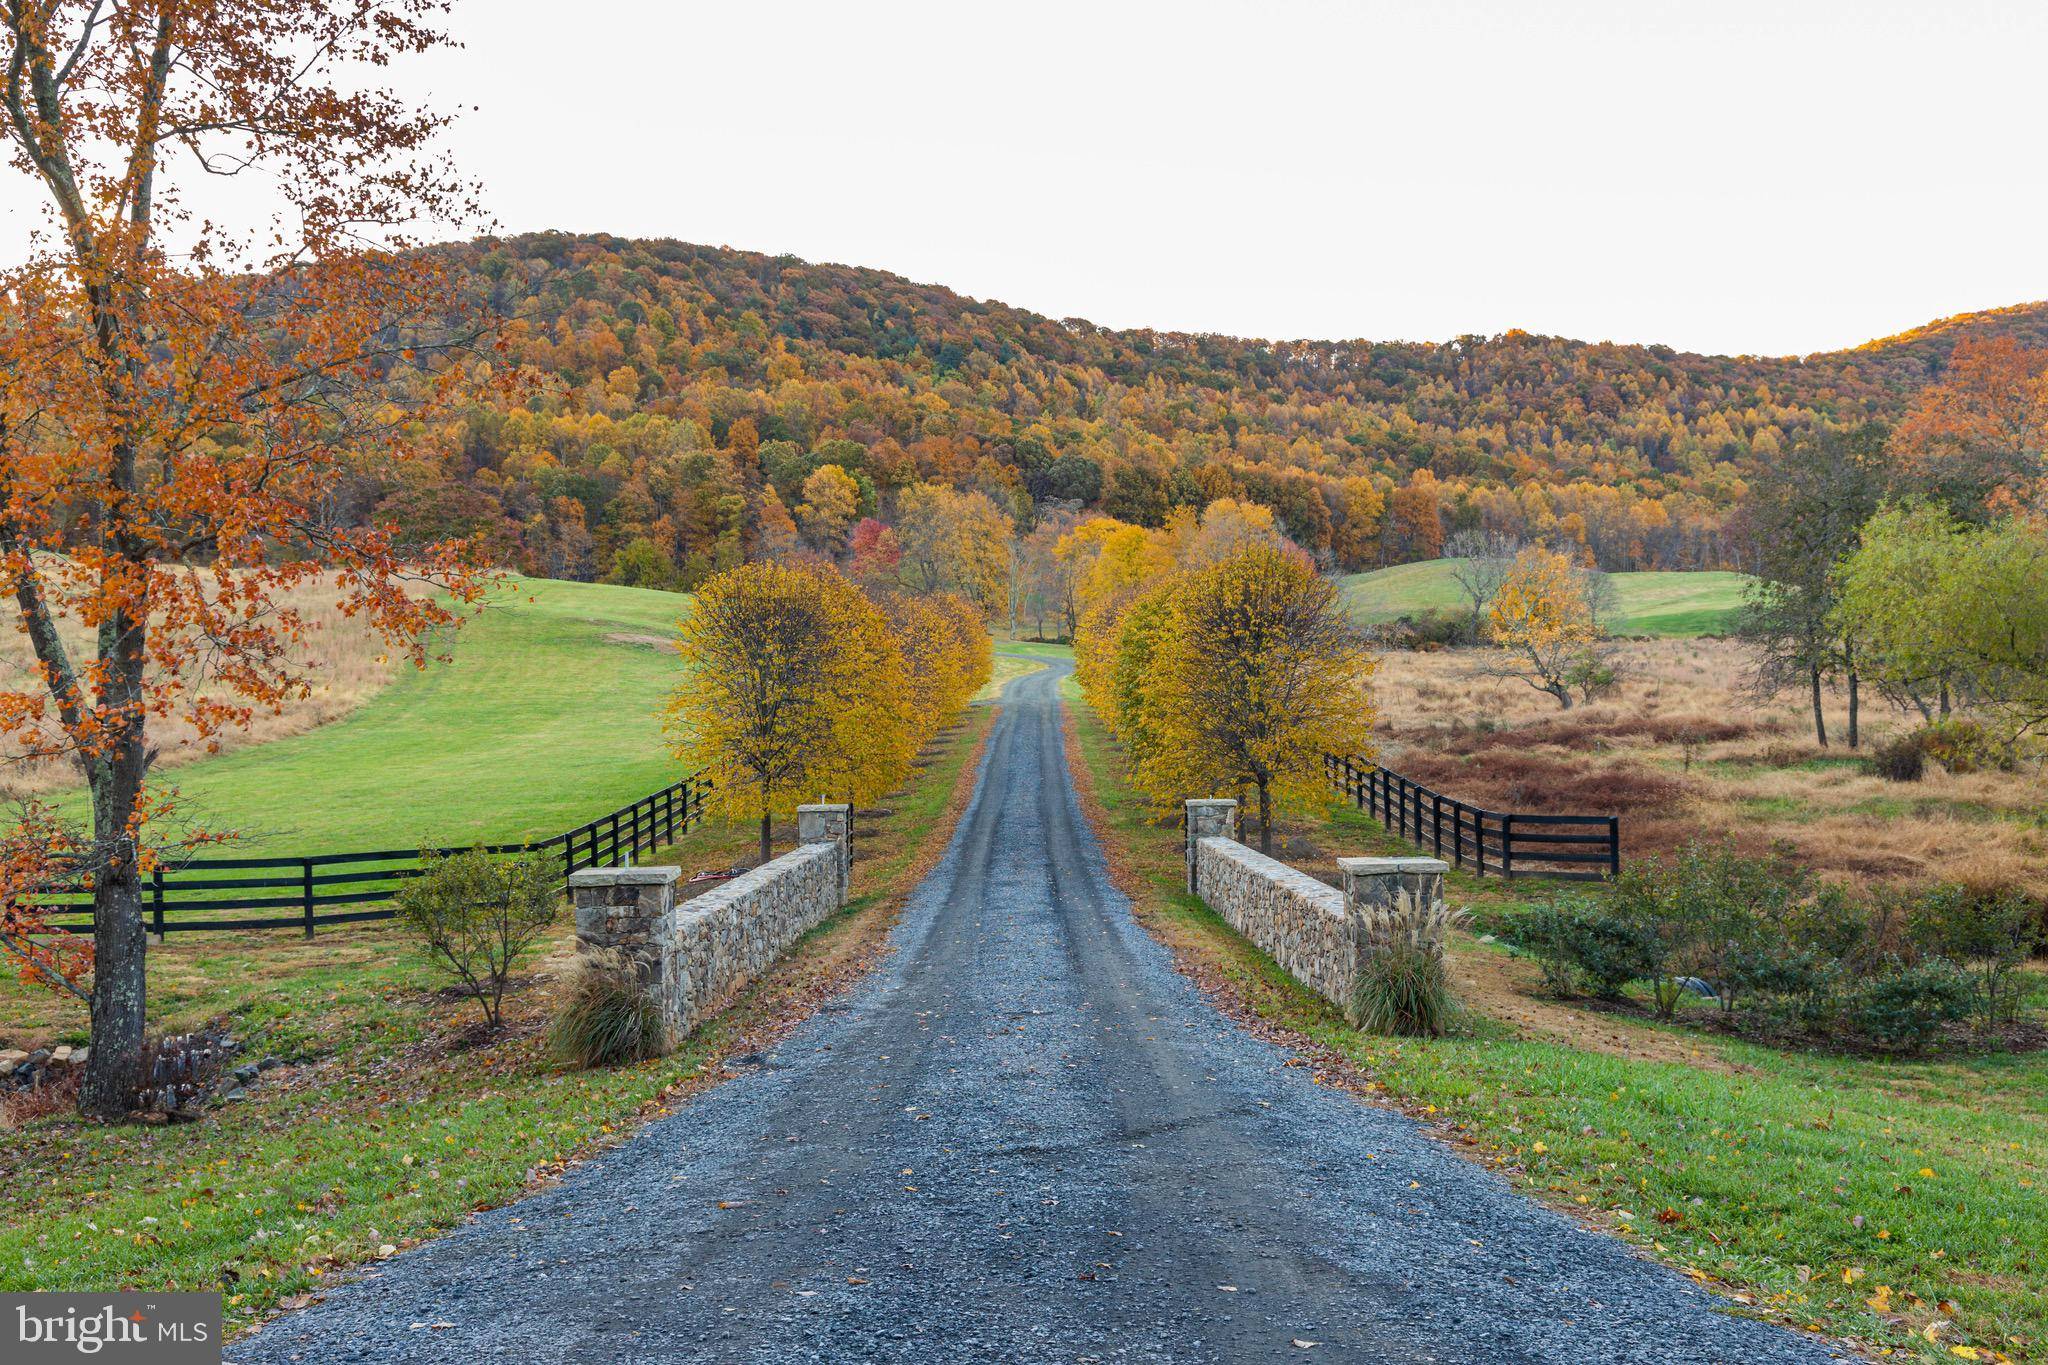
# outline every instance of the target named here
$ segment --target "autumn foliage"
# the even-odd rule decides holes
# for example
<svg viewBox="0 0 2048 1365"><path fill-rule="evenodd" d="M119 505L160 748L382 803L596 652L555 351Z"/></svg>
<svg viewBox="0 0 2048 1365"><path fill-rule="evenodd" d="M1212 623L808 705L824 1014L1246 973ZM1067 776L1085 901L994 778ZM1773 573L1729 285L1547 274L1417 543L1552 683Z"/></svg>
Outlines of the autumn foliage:
<svg viewBox="0 0 2048 1365"><path fill-rule="evenodd" d="M1086 696L1126 749L1135 781L1164 809L1192 796L1231 794L1255 799L1263 847L1270 849L1276 806L1319 801L1327 753L1370 754L1374 709L1369 685L1374 663L1362 636L1338 605L1336 587L1298 549L1267 535L1261 519L1228 509L1178 540L1179 558L1166 543L1142 552L1115 528L1097 528L1093 536L1102 547L1094 569L1164 558L1168 567L1133 576L1113 568L1094 578L1101 595L1091 603L1076 641L1077 673Z"/></svg>
<svg viewBox="0 0 2048 1365"><path fill-rule="evenodd" d="M1487 640L1501 651L1495 670L1499 675L1519 678L1556 699L1563 709L1572 706L1575 687L1600 666L1594 650L1603 634L1595 613L1594 599L1584 567L1566 554L1539 544L1521 549L1507 570L1493 596L1486 620Z"/></svg>
<svg viewBox="0 0 2048 1365"><path fill-rule="evenodd" d="M666 724L678 759L710 777L714 802L731 818L759 821L761 860L771 856L772 821L808 801L869 802L902 783L918 750L959 711L991 674L991 646L979 607L955 595L886 597L879 605L835 569L825 565L758 563L716 575L702 586L680 629L679 649L686 669L666 709Z"/></svg>
<svg viewBox="0 0 2048 1365"><path fill-rule="evenodd" d="M35 685L0 693L0 728L16 753L74 764L91 792L91 829L51 833L55 817L31 808L5 842L0 929L37 976L78 974L86 952L42 935L34 906L53 885L80 881L93 892L92 1052L81 1104L102 1118L123 1114L138 1086L146 1022L140 890L149 870L209 837L170 823L176 796L152 780L152 728L173 717L204 738L305 694L313 678L293 589L330 585L337 604L417 660L481 587L465 546L405 546L386 520L346 515L332 497L363 478L424 465L453 399L476 375L463 356L476 340L445 260L397 251L407 223L467 221L470 191L434 160L430 143L445 121L362 81L362 72L440 44L439 4L410 0L378 6L287 0L79 4L26 0L0 7L0 125L14 169L37 189L48 225L29 258L0 272L0 575L41 669ZM178 172L259 172L276 185L290 222L244 240L184 210ZM66 642L66 624L91 634L88 649Z"/></svg>

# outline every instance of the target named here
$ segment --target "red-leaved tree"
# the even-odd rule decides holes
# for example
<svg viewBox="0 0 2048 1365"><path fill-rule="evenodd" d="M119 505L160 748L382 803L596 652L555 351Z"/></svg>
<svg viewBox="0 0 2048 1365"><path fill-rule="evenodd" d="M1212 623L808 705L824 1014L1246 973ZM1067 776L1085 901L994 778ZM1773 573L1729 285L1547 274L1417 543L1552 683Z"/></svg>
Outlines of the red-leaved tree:
<svg viewBox="0 0 2048 1365"><path fill-rule="evenodd" d="M18 192L32 185L49 213L29 258L0 273L0 577L41 670L32 685L0 693L0 740L19 758L72 762L91 793L90 825L74 829L30 804L0 847L0 942L47 982L90 982L92 1047L80 1105L99 1118L127 1113L145 1077L144 882L153 868L208 837L167 819L176 794L152 781L152 729L172 719L212 736L308 692L307 623L293 606L315 584L417 662L483 585L464 547L403 548L388 529L341 527L322 512L336 488L429 456L439 411L484 370L448 272L430 256L399 253L416 225L474 219L474 194L432 152L445 118L413 108L369 79L395 58L445 44L441 0L0 0L0 107ZM180 183L213 176L258 178L276 187L274 221L244 236L205 219L179 195ZM45 933L36 908L65 884L90 886L94 926L90 946Z"/></svg>

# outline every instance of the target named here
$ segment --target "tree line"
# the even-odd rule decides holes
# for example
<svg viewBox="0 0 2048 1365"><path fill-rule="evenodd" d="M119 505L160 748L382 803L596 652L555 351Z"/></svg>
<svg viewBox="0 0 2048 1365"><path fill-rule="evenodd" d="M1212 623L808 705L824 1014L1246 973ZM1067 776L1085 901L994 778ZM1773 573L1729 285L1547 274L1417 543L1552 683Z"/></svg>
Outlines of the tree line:
<svg viewBox="0 0 2048 1365"><path fill-rule="evenodd" d="M1912 742L1983 749L2004 762L2048 720L2048 352L1995 342L1963 347L1947 381L1927 391L1896 427L1877 422L1807 435L1755 481L1737 519L1745 566L1758 576L1740 630L1759 649L1753 684L1764 693L1796 688L1808 694L1816 743L1831 743L1823 701L1830 687L1847 693L1847 745L1860 746L1864 688L1923 718L1930 731ZM1986 756L1949 753L1956 765Z"/></svg>
<svg viewBox="0 0 2048 1365"><path fill-rule="evenodd" d="M1594 345L1518 332L1432 344L1262 341L1107 329L1045 318L876 272L669 242L540 234L441 248L480 310L504 320L501 369L521 382L472 406L446 432L448 454L434 467L368 471L332 490L331 513L342 520L390 521L417 543L478 535L501 563L548 576L693 587L712 573L770 553L778 537L828 541L865 515L893 522L900 491L926 483L983 494L1025 531L1056 509L1158 528L1173 511L1229 499L1271 506L1288 536L1330 569L1356 570L1436 557L1449 537L1477 531L1572 545L1607 570L1729 568L1738 557L1727 523L1751 481L1811 432L1901 419L1958 348L1995 334L2048 345L2048 312L2028 309L1959 320L1855 351L1796 360L1694 356L1655 346Z"/></svg>
<svg viewBox="0 0 2048 1365"><path fill-rule="evenodd" d="M1164 810L1190 797L1231 794L1258 817L1261 850L1271 853L1276 816L1282 806L1310 807L1323 800L1324 755L1371 753L1374 710L1369 684L1375 664L1363 634L1339 606L1335 584L1280 532L1269 509L1231 505L1172 535L1097 517L1065 536L1058 552L1075 567L1081 623L1074 637L1078 681L1096 712L1124 747L1134 783Z"/></svg>
<svg viewBox="0 0 2048 1365"><path fill-rule="evenodd" d="M664 712L677 758L710 779L712 804L730 817L758 821L760 861L771 857L773 820L806 801L870 802L904 782L920 749L954 718L992 674L992 645L980 608L960 595L942 592L920 597L896 591L872 598L830 564L761 562L719 573L701 585L682 625L678 645L685 671Z"/></svg>

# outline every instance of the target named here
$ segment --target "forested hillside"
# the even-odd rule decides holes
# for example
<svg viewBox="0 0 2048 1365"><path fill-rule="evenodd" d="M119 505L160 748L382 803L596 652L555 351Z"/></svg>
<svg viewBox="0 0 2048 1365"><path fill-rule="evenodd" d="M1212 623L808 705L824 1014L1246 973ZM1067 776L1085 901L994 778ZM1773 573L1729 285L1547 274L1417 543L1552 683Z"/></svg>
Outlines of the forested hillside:
<svg viewBox="0 0 2048 1365"><path fill-rule="evenodd" d="M1800 358L1718 357L1515 333L1442 342L1256 341L1217 336L1103 329L1077 319L1058 321L875 271L671 242L544 234L447 247L506 328L507 357L533 381L517 397L471 410L451 464L402 488L372 483L340 493L344 514L393 516L415 540L481 529L511 564L542 575L684 585L822 523L834 534L864 515L889 516L894 490L925 480L984 492L1025 524L1047 506L1091 509L1154 526L1173 508L1232 497L1271 505L1291 537L1346 570L1434 557L1460 528L1579 541L1608 569L1728 567L1722 524L1752 472L1813 427L1898 419L1965 341L2048 345L2048 304L1968 315L1844 352ZM828 464L851 478L812 480Z"/></svg>

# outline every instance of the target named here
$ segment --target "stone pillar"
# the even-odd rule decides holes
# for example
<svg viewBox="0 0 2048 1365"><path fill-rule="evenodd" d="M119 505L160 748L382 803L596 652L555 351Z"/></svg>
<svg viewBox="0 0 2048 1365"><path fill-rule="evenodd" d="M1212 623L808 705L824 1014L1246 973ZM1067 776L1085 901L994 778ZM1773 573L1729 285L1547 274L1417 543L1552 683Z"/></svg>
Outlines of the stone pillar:
<svg viewBox="0 0 2048 1365"><path fill-rule="evenodd" d="M681 986L670 966L675 933L676 886L682 870L674 865L612 868L588 868L571 874L569 881L580 953L614 950L632 962L642 986L662 1008L663 1018L672 1024L680 1018Z"/></svg>
<svg viewBox="0 0 2048 1365"><path fill-rule="evenodd" d="M1208 837L1237 838L1237 801L1233 799L1192 799L1185 802L1185 833L1186 889L1191 894L1199 894L1197 871L1199 841Z"/></svg>
<svg viewBox="0 0 2048 1365"><path fill-rule="evenodd" d="M852 807L848 804L808 804L797 807L799 844L834 843L838 848L839 872L839 905L843 907L848 902L850 891L851 832Z"/></svg>
<svg viewBox="0 0 2048 1365"><path fill-rule="evenodd" d="M1347 910L1354 918L1368 906L1392 907L1401 893L1406 892L1424 909L1442 897L1443 880L1449 865L1443 860L1425 857L1342 857L1338 861Z"/></svg>

